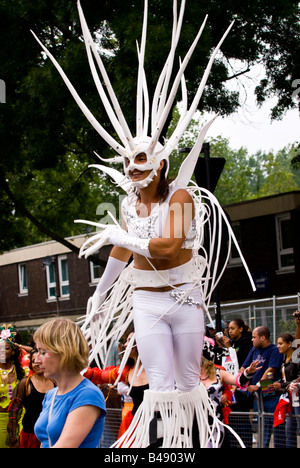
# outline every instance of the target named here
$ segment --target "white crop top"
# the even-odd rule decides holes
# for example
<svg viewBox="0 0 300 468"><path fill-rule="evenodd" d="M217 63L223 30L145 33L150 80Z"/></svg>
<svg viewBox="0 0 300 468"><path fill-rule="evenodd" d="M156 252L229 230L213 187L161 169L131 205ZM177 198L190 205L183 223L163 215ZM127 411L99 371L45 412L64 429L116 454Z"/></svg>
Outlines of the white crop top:
<svg viewBox="0 0 300 468"><path fill-rule="evenodd" d="M170 188L169 193L165 201L161 203L156 203L148 217L140 217L137 213L137 206L138 198L134 193L129 195L122 201L122 212L123 218L126 224L129 235L143 239L159 238L163 236L169 212L169 202L172 196L181 187ZM196 221L193 220L182 247L186 249L193 249L196 238L197 231L196 230Z"/></svg>

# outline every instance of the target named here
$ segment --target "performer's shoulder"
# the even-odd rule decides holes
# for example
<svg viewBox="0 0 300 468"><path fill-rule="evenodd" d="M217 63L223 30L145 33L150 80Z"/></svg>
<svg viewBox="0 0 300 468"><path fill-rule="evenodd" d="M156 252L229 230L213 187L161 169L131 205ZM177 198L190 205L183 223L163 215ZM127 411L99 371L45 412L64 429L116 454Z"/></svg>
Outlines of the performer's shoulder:
<svg viewBox="0 0 300 468"><path fill-rule="evenodd" d="M169 198L170 203L178 202L187 203L191 202L193 200L192 196L189 192L186 187L182 187L175 185L177 186L170 187Z"/></svg>

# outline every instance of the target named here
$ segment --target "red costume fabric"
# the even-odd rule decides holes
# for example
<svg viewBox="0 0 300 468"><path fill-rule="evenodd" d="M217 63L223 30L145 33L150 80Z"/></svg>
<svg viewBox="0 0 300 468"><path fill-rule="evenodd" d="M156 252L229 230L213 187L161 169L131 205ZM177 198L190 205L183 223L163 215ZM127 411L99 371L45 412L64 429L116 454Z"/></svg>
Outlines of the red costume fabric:
<svg viewBox="0 0 300 468"><path fill-rule="evenodd" d="M108 368L102 369L95 367L93 368L89 367L83 376L97 385L112 384L116 381L119 376L120 366L109 366ZM125 366L123 370L121 375L120 380L126 382L128 373L130 369L130 366Z"/></svg>

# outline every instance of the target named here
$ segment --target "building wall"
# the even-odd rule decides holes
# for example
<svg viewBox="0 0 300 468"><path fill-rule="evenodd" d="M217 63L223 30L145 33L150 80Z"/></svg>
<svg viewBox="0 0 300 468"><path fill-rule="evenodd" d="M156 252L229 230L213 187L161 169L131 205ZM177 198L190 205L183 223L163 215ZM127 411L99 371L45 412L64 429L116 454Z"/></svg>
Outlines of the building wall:
<svg viewBox="0 0 300 468"><path fill-rule="evenodd" d="M221 301L228 301L241 300L270 297L274 295L280 296L291 295L295 294L300 291L300 237L299 233L300 223L300 211L292 210L291 215L295 270L292 272L283 273L278 270L278 264L275 215L272 214L244 219L240 221L242 239L242 243L241 247L248 266L255 280L257 280L257 291L253 292L244 269L242 266L227 268L219 287L219 296Z"/></svg>
<svg viewBox="0 0 300 468"><path fill-rule="evenodd" d="M218 297L221 302L228 302L252 299L257 299L298 294L300 288L300 191L295 193L255 200L226 207L226 211L233 222L238 222L240 226L241 240L241 248L251 273L257 283L257 291L253 292L245 270L242 265L228 266L218 286ZM74 320L85 313L88 298L94 293L96 283L91 284L90 263L84 259L79 259L77 255L54 241L47 243L16 250L0 256L0 321L11 321L17 324L37 324L56 314L72 317ZM59 255L66 255L68 262L70 298L48 300L46 274L43 264L44 259L49 257L57 259ZM283 274L278 268L276 217L283 212L291 214L292 242L294 254L294 270ZM28 288L28 295L19 295L19 283L18 266L19 262L24 262L27 268ZM100 254L100 258L105 261L108 256L111 247L107 246ZM85 235L72 240L79 248L86 239ZM56 271L57 282L59 276Z"/></svg>
<svg viewBox="0 0 300 468"><path fill-rule="evenodd" d="M46 274L45 267L42 266L42 259L37 259L26 262L28 286L28 294L20 295L19 290L18 263L0 267L0 320L7 319L14 321L22 320L27 318L31 319L37 317L48 317L53 314L68 315L81 315L85 312L87 300L94 291L95 287L90 286L90 273L89 262L83 259L79 259L75 253L67 253L70 295L67 299L48 300Z"/></svg>

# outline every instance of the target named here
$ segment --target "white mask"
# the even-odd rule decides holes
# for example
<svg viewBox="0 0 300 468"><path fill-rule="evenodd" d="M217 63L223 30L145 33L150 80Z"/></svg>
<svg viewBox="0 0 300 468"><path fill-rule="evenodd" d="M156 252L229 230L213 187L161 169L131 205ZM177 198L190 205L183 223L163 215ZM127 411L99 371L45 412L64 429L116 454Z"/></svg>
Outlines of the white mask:
<svg viewBox="0 0 300 468"><path fill-rule="evenodd" d="M150 137L146 137L144 138L134 138L133 140L135 148L133 152L128 151L128 156L124 157L123 167L126 177L130 179L130 172L134 171L135 169L142 172L147 171L151 171L149 175L144 179L140 181L136 182L131 182L132 187L141 188L146 187L152 182L153 178L157 175L157 171L159 170L161 162L164 158L168 167L168 160L163 151L164 147L159 143L157 143L155 149L151 155L149 149L152 141ZM142 154L146 156L146 161L143 163L136 163L136 157Z"/></svg>

